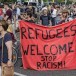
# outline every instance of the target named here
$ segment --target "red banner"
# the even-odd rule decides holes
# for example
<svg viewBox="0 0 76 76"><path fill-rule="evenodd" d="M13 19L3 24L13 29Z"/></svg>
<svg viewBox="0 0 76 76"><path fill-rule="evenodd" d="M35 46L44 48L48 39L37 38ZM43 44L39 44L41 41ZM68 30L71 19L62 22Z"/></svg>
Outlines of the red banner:
<svg viewBox="0 0 76 76"><path fill-rule="evenodd" d="M45 27L41 25L38 25L33 23L23 22L25 21L20 21L20 36L21 46L22 60L24 69L31 68L29 69L40 70L63 70L72 69L76 69L76 20L74 20L72 21L58 25L51 27L52 26L48 27Z"/></svg>

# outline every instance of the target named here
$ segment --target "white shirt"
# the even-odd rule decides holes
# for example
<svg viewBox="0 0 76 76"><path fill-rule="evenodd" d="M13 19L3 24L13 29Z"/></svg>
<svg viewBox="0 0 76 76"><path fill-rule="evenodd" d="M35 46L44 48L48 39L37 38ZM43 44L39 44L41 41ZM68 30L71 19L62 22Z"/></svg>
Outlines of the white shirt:
<svg viewBox="0 0 76 76"><path fill-rule="evenodd" d="M20 15L20 10L21 9L17 8L17 13L15 14Z"/></svg>
<svg viewBox="0 0 76 76"><path fill-rule="evenodd" d="M55 9L54 8L51 16L53 17L53 18L57 16L57 10Z"/></svg>

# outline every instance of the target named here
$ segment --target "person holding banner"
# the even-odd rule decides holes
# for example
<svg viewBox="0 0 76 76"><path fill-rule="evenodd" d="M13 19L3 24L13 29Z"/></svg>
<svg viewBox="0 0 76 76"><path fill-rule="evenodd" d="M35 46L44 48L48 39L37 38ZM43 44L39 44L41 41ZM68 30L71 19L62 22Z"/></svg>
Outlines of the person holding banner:
<svg viewBox="0 0 76 76"><path fill-rule="evenodd" d="M65 10L62 10L62 14L60 22L57 24L61 24L65 22L73 20L69 15L69 11L67 9L63 9Z"/></svg>

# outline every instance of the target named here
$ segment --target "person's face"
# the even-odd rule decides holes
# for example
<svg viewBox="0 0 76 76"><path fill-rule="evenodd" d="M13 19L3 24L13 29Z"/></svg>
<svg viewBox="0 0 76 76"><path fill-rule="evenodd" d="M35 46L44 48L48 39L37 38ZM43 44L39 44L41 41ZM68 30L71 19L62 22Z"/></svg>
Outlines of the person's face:
<svg viewBox="0 0 76 76"><path fill-rule="evenodd" d="M7 9L7 5L4 5L4 9Z"/></svg>
<svg viewBox="0 0 76 76"><path fill-rule="evenodd" d="M12 9L16 8L15 7L15 4L12 4Z"/></svg>
<svg viewBox="0 0 76 76"><path fill-rule="evenodd" d="M4 30L1 23L0 24L0 32Z"/></svg>
<svg viewBox="0 0 76 76"><path fill-rule="evenodd" d="M35 19L32 15L31 19L34 21Z"/></svg>
<svg viewBox="0 0 76 76"><path fill-rule="evenodd" d="M47 10L44 10L43 14L44 12L44 15L47 14Z"/></svg>
<svg viewBox="0 0 76 76"><path fill-rule="evenodd" d="M28 14L27 16L27 19L28 21L32 19L31 18Z"/></svg>
<svg viewBox="0 0 76 76"><path fill-rule="evenodd" d="M6 22L10 25L11 24L11 20L9 20Z"/></svg>
<svg viewBox="0 0 76 76"><path fill-rule="evenodd" d="M76 8L73 13L76 14Z"/></svg>
<svg viewBox="0 0 76 76"><path fill-rule="evenodd" d="M60 9L58 6L57 8L58 12Z"/></svg>
<svg viewBox="0 0 76 76"><path fill-rule="evenodd" d="M20 15L21 19L23 19L23 14Z"/></svg>
<svg viewBox="0 0 76 76"><path fill-rule="evenodd" d="M64 16L62 17L67 17L68 15L67 11L66 13L65 11L62 15Z"/></svg>

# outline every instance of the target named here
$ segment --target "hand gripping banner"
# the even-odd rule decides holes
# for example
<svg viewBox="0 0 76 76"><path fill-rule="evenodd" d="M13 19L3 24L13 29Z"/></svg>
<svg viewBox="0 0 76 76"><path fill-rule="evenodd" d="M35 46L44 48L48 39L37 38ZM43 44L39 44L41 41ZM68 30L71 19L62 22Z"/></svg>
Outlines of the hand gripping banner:
<svg viewBox="0 0 76 76"><path fill-rule="evenodd" d="M20 23L20 36L21 46L22 60L24 69L31 68L29 69L40 70L61 70L76 69L76 20L74 20L72 21L58 25L51 27L53 26L47 27L45 27L41 25L39 25L32 23L22 21L18 22Z"/></svg>

